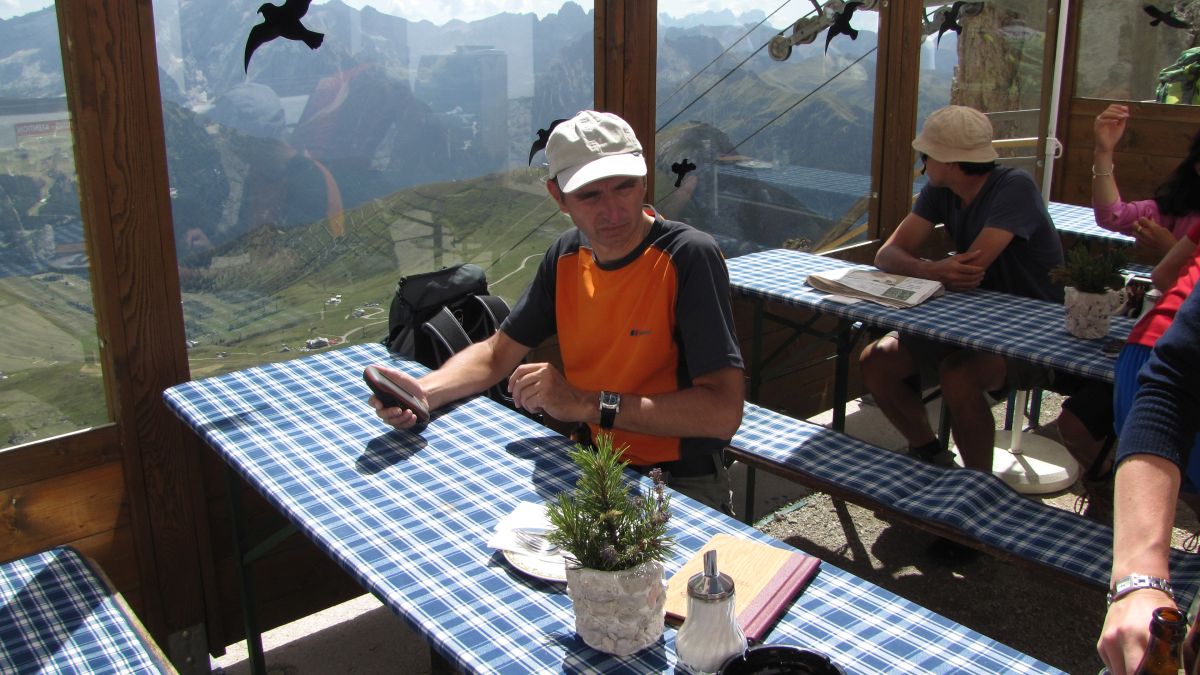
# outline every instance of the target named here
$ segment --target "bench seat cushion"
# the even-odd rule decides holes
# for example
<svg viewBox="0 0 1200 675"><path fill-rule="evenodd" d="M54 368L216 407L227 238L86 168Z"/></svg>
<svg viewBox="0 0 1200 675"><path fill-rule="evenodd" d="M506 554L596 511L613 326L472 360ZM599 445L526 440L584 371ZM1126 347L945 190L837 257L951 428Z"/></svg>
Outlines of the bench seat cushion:
<svg viewBox="0 0 1200 675"><path fill-rule="evenodd" d="M883 506L912 519L941 524L989 547L1042 565L1049 566L1096 587L1107 588L1111 566L1112 529L1078 515L1023 496L996 477L979 471L938 467L872 445L818 425L746 403L742 425L731 443L736 455L750 455L752 465L795 479L805 479L818 488L823 484L836 486L850 502L857 496L870 507ZM1185 608L1200 589L1200 555L1172 549L1169 558L1178 602Z"/></svg>
<svg viewBox="0 0 1200 675"><path fill-rule="evenodd" d="M0 673L175 673L120 597L77 551L68 547L59 547L0 565Z"/></svg>

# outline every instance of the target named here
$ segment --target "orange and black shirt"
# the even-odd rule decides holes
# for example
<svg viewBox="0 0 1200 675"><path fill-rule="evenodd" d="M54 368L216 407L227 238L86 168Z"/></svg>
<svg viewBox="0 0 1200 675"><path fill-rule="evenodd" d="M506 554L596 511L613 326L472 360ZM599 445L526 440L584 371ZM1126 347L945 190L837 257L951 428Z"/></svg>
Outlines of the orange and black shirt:
<svg viewBox="0 0 1200 675"><path fill-rule="evenodd" d="M691 387L693 378L727 367L744 367L732 319L728 273L723 256L711 236L683 223L664 220L651 209L647 211L656 219L643 243L623 259L608 264L597 261L584 235L575 227L561 236L547 251L531 284L500 329L516 341L531 348L557 333L567 382L578 388L649 396ZM730 439L661 437L630 432L614 429L614 447L627 446L625 457L633 466L649 466L678 459L685 454L717 452L725 446Z"/></svg>

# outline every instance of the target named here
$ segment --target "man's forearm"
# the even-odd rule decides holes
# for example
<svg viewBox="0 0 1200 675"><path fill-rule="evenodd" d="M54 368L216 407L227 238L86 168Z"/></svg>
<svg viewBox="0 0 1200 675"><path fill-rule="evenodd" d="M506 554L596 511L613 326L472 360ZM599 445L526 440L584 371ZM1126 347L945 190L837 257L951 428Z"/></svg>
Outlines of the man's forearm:
<svg viewBox="0 0 1200 675"><path fill-rule="evenodd" d="M453 356L440 368L421 378L420 383L427 396L431 409L436 409L465 397L470 396L485 390L500 381L507 373L506 366L494 351L494 345L492 340L473 344Z"/></svg>
<svg viewBox="0 0 1200 675"><path fill-rule="evenodd" d="M621 407L616 419L616 426L624 430L658 436L697 437L728 439L733 436L741 422L744 387L741 369L729 368L687 389L649 396L622 393ZM599 421L598 404L597 411L589 421L595 423Z"/></svg>
<svg viewBox="0 0 1200 675"><path fill-rule="evenodd" d="M1117 580L1134 573L1169 578L1168 555L1180 478L1179 468L1169 460L1155 455L1139 454L1128 458L1120 464L1116 473L1115 490L1114 551L1112 579Z"/></svg>
<svg viewBox="0 0 1200 675"><path fill-rule="evenodd" d="M929 261L920 258L899 247L891 246L885 246L880 249L875 258L875 265L881 270L893 274L923 278L931 278L929 268Z"/></svg>

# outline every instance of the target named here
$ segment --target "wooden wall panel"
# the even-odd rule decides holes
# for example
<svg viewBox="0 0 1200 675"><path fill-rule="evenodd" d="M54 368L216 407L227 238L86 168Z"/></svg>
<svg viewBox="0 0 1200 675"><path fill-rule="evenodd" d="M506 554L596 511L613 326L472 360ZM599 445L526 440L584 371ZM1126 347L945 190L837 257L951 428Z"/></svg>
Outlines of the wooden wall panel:
<svg viewBox="0 0 1200 675"><path fill-rule="evenodd" d="M257 602L256 607L258 621L263 630L288 623L361 595L366 591L329 557L301 535L297 534L283 543L274 551L253 566ZM237 580L232 557L218 561L217 568L220 597L230 599L214 609L218 623L210 624L211 653L224 654L224 646L244 639L244 624L242 619Z"/></svg>
<svg viewBox="0 0 1200 675"><path fill-rule="evenodd" d="M1115 176L1122 198L1126 200L1148 199L1152 197L1154 190L1179 163L1180 158L1141 153L1117 151L1114 155ZM1088 206L1092 204L1091 173L1093 154L1090 147L1085 151L1074 150L1066 153L1059 161L1065 165L1066 172L1059 201Z"/></svg>
<svg viewBox="0 0 1200 675"><path fill-rule="evenodd" d="M1114 159L1117 183L1123 199L1143 199L1152 197L1154 190L1185 156L1193 138L1200 129L1200 107L1146 103L1121 102L1129 105L1131 114L1126 131L1116 149ZM1065 117L1066 129L1060 128L1059 135L1065 146L1064 157L1056 163L1052 200L1090 206L1094 118L1113 101L1090 99L1071 99L1063 106L1068 108Z"/></svg>
<svg viewBox="0 0 1200 675"><path fill-rule="evenodd" d="M763 406L799 418L811 417L832 407L836 349L832 342L815 337L805 336L790 345L779 355L773 368L778 369L780 364L786 364L785 371L762 383L758 403ZM735 324L740 346L748 369L752 353L753 325L753 302L735 296L733 305ZM769 355L793 336L792 329L764 320L763 355ZM862 390L857 355L863 345L857 344L851 355L848 379L848 397L853 398L859 396ZM795 322L803 321L811 317L811 312L789 308L779 304L767 303L765 310ZM827 317L817 322L813 330L828 331L836 325L836 319ZM749 370L747 370L747 392L749 392Z"/></svg>
<svg viewBox="0 0 1200 675"><path fill-rule="evenodd" d="M0 490L0 559L8 559L109 532L127 523L127 515L124 510L125 492L122 467L119 462L109 462L95 467L32 483Z"/></svg>
<svg viewBox="0 0 1200 675"><path fill-rule="evenodd" d="M117 460L120 456L119 438L116 427L110 425L82 431L7 449L0 453L0 489L26 484Z"/></svg>
<svg viewBox="0 0 1200 675"><path fill-rule="evenodd" d="M137 592L139 588L136 560L132 540L132 531L128 524L128 518L119 519L117 527L67 543L98 564L109 578L116 589L128 598Z"/></svg>

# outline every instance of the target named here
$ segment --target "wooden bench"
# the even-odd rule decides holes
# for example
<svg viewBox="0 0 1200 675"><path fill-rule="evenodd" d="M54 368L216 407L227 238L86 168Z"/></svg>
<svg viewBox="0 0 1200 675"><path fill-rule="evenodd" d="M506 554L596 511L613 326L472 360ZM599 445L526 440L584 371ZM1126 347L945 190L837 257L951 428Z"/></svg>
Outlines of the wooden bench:
<svg viewBox="0 0 1200 675"><path fill-rule="evenodd" d="M759 469L878 512L892 521L907 524L1009 561L1053 572L1089 587L1108 588L1111 567L1112 529L1073 513L1022 496L993 475L973 470L937 467L869 444L842 433L746 403L742 424L731 443L728 456L748 466L746 516L752 521L753 471ZM1172 581L1180 606L1187 607L1200 589L1200 556L1173 548L1170 554Z"/></svg>
<svg viewBox="0 0 1200 675"><path fill-rule="evenodd" d="M119 594L115 592L100 570L72 548L59 547L0 565L0 673L176 673L174 669L152 640Z"/></svg>

